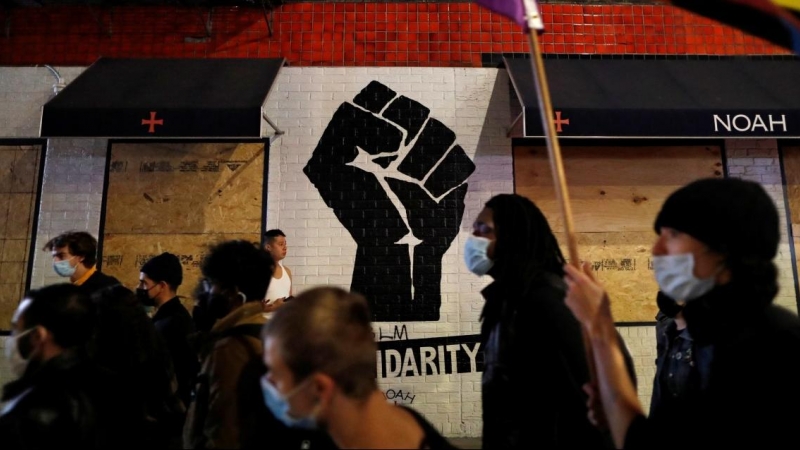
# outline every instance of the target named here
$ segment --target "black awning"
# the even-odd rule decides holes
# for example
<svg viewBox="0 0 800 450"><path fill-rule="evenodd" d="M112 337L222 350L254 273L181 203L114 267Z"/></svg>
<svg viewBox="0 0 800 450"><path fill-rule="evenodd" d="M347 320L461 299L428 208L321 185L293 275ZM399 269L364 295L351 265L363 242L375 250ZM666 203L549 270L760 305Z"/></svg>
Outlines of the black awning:
<svg viewBox="0 0 800 450"><path fill-rule="evenodd" d="M793 59L617 59L578 58L574 59L545 59L545 70L550 89L557 131L561 137L760 137L793 138L800 136L800 61ZM523 132L525 137L543 137L541 118L532 77L531 60L526 58L504 58L506 67L523 108Z"/></svg>
<svg viewBox="0 0 800 450"><path fill-rule="evenodd" d="M44 105L41 128L41 137L95 137L196 138L200 137L229 138L261 138L262 107L285 59L120 59L100 58L56 96Z"/></svg>

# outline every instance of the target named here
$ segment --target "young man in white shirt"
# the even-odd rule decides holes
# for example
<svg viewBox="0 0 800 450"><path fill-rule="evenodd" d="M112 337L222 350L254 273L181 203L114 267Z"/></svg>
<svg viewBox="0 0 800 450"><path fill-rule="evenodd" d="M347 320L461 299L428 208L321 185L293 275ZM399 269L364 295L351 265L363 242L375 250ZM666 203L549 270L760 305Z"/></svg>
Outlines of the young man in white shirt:
<svg viewBox="0 0 800 450"><path fill-rule="evenodd" d="M264 299L264 312L269 313L282 306L284 302L292 298L292 274L290 269L284 266L282 262L287 254L287 242L285 233L278 229L271 229L266 232L264 242L266 251L269 252L276 264L274 272Z"/></svg>

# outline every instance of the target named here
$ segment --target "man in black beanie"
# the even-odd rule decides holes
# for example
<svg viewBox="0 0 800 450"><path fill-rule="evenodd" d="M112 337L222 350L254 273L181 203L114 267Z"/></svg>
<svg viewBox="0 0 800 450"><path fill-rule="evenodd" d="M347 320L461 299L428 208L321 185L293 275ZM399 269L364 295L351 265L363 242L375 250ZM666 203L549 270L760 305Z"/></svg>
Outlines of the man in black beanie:
<svg viewBox="0 0 800 450"><path fill-rule="evenodd" d="M194 332L194 324L190 315L177 296L177 290L183 280L181 263L176 255L165 252L150 259L141 267L137 297L144 306L155 306L157 310L152 319L156 328L163 338L172 358L178 385L178 393L185 406L189 406L194 379L199 368L198 356L191 347L187 337Z"/></svg>
<svg viewBox="0 0 800 450"><path fill-rule="evenodd" d="M588 331L597 370L596 386L587 388L593 414L600 414L599 403L618 448L675 448L679 447L752 448L798 447L800 439L794 429L800 421L800 363L800 321L795 313L772 304L778 291L777 269L773 262L780 239L778 213L771 198L758 183L734 179L702 179L677 190L666 201L654 224L658 236L652 249L655 277L659 286L658 302L661 310L658 332L658 346L651 412L646 418L635 391L623 368L607 294L586 265L583 272L567 266L567 305Z"/></svg>

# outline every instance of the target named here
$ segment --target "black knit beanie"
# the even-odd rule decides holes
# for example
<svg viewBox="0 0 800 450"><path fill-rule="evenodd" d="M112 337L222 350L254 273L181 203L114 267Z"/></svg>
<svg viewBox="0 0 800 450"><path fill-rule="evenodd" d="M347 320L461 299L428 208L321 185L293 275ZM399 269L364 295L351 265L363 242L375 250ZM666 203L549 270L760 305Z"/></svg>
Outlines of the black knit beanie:
<svg viewBox="0 0 800 450"><path fill-rule="evenodd" d="M177 255L165 252L150 259L141 267L140 272L146 274L148 278L156 282L165 281L175 289L182 284L182 267Z"/></svg>
<svg viewBox="0 0 800 450"><path fill-rule="evenodd" d="M695 181L679 189L668 197L655 221L655 229L658 234L662 227L669 227L685 233L706 244L709 248L730 258L754 259L771 261L776 255L780 238L779 231L778 214L774 203L762 186L754 182L731 178L721 179L712 178Z"/></svg>

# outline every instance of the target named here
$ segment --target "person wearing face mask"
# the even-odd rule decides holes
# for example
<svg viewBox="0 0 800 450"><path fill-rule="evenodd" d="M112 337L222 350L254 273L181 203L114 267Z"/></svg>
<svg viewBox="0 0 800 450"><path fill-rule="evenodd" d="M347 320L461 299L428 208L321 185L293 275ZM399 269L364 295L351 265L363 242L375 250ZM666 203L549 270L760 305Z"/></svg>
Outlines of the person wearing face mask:
<svg viewBox="0 0 800 450"><path fill-rule="evenodd" d="M195 397L189 409L183 432L183 448L240 448L254 426L250 420L257 415L247 404L258 400L258 374L248 383L249 374L259 367L262 350L259 337L261 327L265 322L261 303L269 284L274 262L268 253L257 244L241 240L221 242L212 247L201 263L202 283L206 290L201 307L206 321L213 317L213 326L201 345L200 356L201 364L195 388Z"/></svg>
<svg viewBox="0 0 800 450"><path fill-rule="evenodd" d="M556 239L543 213L527 198L514 194L501 194L490 199L474 221L472 235L466 240L465 261L469 270L479 276L489 275L494 280L481 292L486 301L481 317L481 335L485 364L482 378L483 448L610 448L612 444L609 434L594 427L587 418L585 403L587 399L581 386L589 380L589 375L580 325L564 304L565 286L562 279L564 260ZM628 371L633 379L633 361L625 352ZM524 392L526 401L519 401Z"/></svg>
<svg viewBox="0 0 800 450"><path fill-rule="evenodd" d="M304 292L278 310L263 329L264 361L267 371L260 381L264 401L274 416L288 426L298 429L326 431L337 448L455 449L429 422L412 409L388 402L378 387L375 374L377 345L374 339L368 306L364 297L333 287L319 287Z"/></svg>
<svg viewBox="0 0 800 450"><path fill-rule="evenodd" d="M177 290L183 280L181 263L176 255L166 252L149 259L140 269L140 281L136 291L137 297L142 305L155 307L156 311L152 318L153 324L163 340L170 354L178 384L178 394L185 405L190 405L191 393L195 377L199 368L199 363L197 355L190 345L188 338L195 330L192 318L178 297Z"/></svg>
<svg viewBox="0 0 800 450"><path fill-rule="evenodd" d="M99 271L96 265L97 241L93 236L88 233L80 231L70 231L61 234L48 241L44 247L45 251L51 252L53 260L53 270L60 276L68 279L85 293L89 295L103 288L120 284L116 278L105 274Z"/></svg>
<svg viewBox="0 0 800 450"><path fill-rule="evenodd" d="M102 383L99 372L95 372L85 353L85 348L94 330L94 311L90 301L77 287L67 284L58 284L29 292L21 302L12 319L13 332L7 339L5 345L6 359L16 379L4 386L2 399L4 404L0 413L0 434L5 448L100 448L111 441L102 439L102 418L108 411L102 409L95 392Z"/></svg>
<svg viewBox="0 0 800 450"><path fill-rule="evenodd" d="M701 179L679 189L669 196L655 220L656 241L652 248L654 272L660 289L657 362L651 411L647 418L620 366L620 345L610 337L613 325L608 296L586 265L583 272L567 266L566 280L569 286L567 305L590 333L597 373L597 384L586 389L598 397L617 448L676 448L680 446L727 448L791 448L800 445L794 426L800 421L800 388L796 380L800 379L800 321L795 313L772 304L778 290L775 259L780 239L778 213L772 200L758 183L735 179Z"/></svg>

